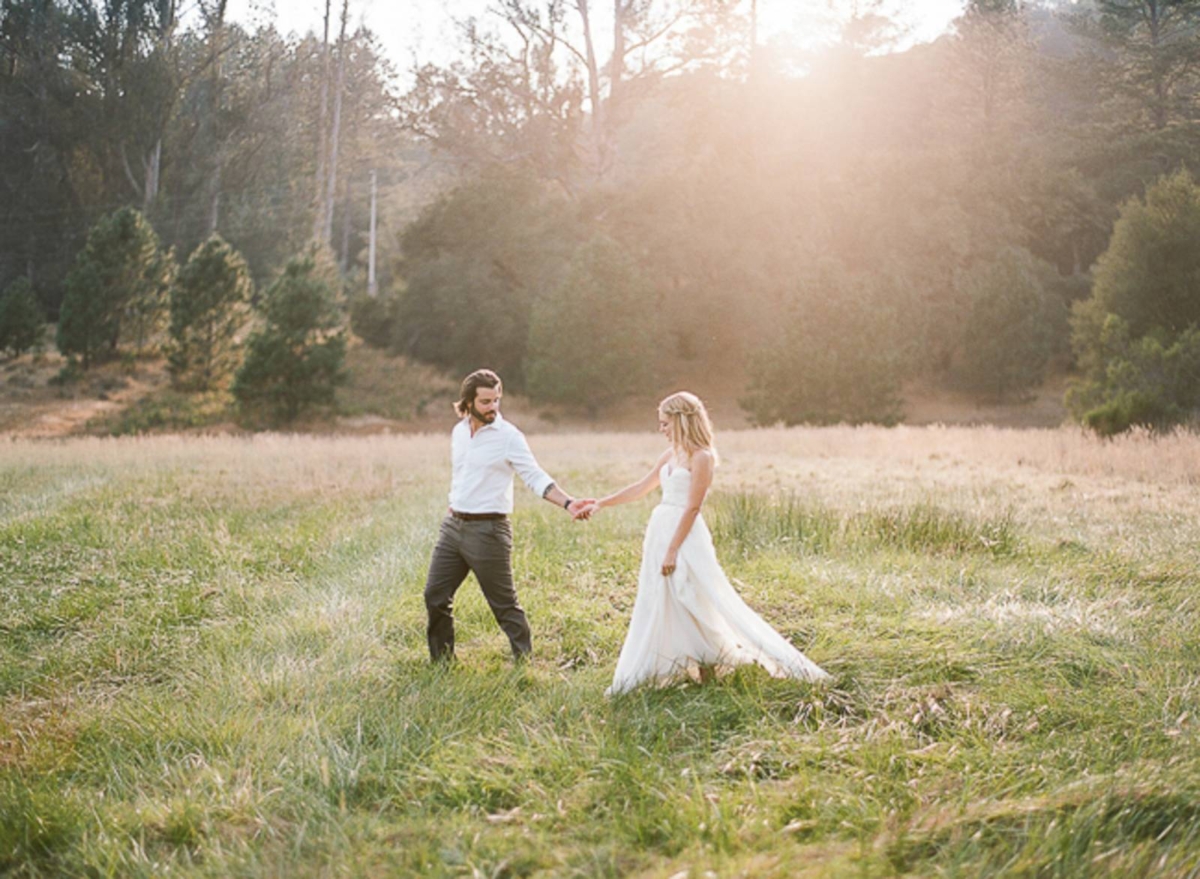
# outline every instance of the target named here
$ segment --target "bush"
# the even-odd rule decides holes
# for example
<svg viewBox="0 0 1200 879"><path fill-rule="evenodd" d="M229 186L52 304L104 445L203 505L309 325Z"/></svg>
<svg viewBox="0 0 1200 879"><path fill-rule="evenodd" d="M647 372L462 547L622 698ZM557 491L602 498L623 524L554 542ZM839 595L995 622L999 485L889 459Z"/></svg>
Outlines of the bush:
<svg viewBox="0 0 1200 879"><path fill-rule="evenodd" d="M0 351L7 351L13 356L17 356L33 348L41 341L45 328L44 314L28 279L22 277L12 282L0 297Z"/></svg>
<svg viewBox="0 0 1200 879"><path fill-rule="evenodd" d="M1066 401L1073 415L1098 432L1108 436L1138 424L1162 429L1191 419L1200 405L1200 265L1200 252L1194 245L1200 237L1200 188L1185 170L1161 179L1148 189L1144 201L1134 199L1123 206L1108 248L1098 261L1092 298L1075 304L1072 317L1072 344L1082 376L1069 388Z"/></svg>
<svg viewBox="0 0 1200 879"><path fill-rule="evenodd" d="M956 287L970 305L961 345L952 368L952 375L956 383L973 394L998 400L1021 395L1041 383L1050 357L1067 331L1066 312L1061 300L1051 293L1057 276L1054 268L1021 248L1005 248L989 260L980 263L956 279Z"/></svg>
<svg viewBox="0 0 1200 879"><path fill-rule="evenodd" d="M1179 414L1175 407L1160 397L1137 392L1126 392L1085 413L1082 418L1083 425L1101 436L1108 437L1124 432L1136 426L1153 427L1177 421Z"/></svg>
<svg viewBox="0 0 1200 879"><path fill-rule="evenodd" d="M1087 427L1104 436L1110 436L1138 426L1162 429L1190 420L1200 408L1200 328L1191 328L1172 341L1162 332L1131 340L1128 325L1114 315L1110 315L1103 328L1102 341L1108 355L1102 376L1074 383L1068 392L1067 404Z"/></svg>
<svg viewBox="0 0 1200 879"><path fill-rule="evenodd" d="M888 305L891 299L887 285L871 279L853 276L837 263L825 263L794 291L775 340L766 344L750 361L750 386L742 404L756 424L894 423L900 419L899 374L900 349L890 329L894 324Z"/></svg>
<svg viewBox="0 0 1200 879"><path fill-rule="evenodd" d="M134 435L155 432L174 432L209 427L231 420L232 402L226 392L196 393L181 393L168 388L151 396L142 398L116 413L88 424L93 431L102 430L111 436Z"/></svg>
<svg viewBox="0 0 1200 879"><path fill-rule="evenodd" d="M640 388L651 371L653 299L649 287L640 281L635 265L613 240L597 236L578 250L563 281L538 300L533 309L526 377L528 394L535 399L579 406L592 412Z"/></svg>
<svg viewBox="0 0 1200 879"><path fill-rule="evenodd" d="M373 348L388 349L393 341L397 304L397 297L384 295L371 296L364 293L351 297L349 304L350 324L352 331L368 345Z"/></svg>
<svg viewBox="0 0 1200 879"><path fill-rule="evenodd" d="M311 407L333 404L336 386L345 380L343 369L346 351L346 340L333 290L316 276L317 268L312 255L289 261L280 278L267 290L262 304L264 325L248 339L245 359L236 376L232 392L247 415L258 410L272 420L290 422Z"/></svg>
<svg viewBox="0 0 1200 879"><path fill-rule="evenodd" d="M1093 296L1101 312L1117 315L1127 323L1132 337L1140 337L1157 328L1175 335L1200 322L1200 222L1200 187L1186 170L1159 180L1147 189L1144 200L1133 199L1122 206L1107 249L1098 259L1094 273Z"/></svg>
<svg viewBox="0 0 1200 879"><path fill-rule="evenodd" d="M500 372L509 390L522 389L535 294L551 287L570 260L576 241L569 205L537 183L494 170L464 184L429 207L405 231L402 241L404 259L399 269L406 286L397 304L392 331L392 351L463 374L485 363Z"/></svg>
<svg viewBox="0 0 1200 879"><path fill-rule="evenodd" d="M212 390L224 385L232 375L238 364L239 352L236 343L236 334L246 323L253 288L245 261L238 253L218 236L214 235L196 249L180 272L170 296L170 335L172 340L168 355L168 367L177 388L201 391Z"/></svg>

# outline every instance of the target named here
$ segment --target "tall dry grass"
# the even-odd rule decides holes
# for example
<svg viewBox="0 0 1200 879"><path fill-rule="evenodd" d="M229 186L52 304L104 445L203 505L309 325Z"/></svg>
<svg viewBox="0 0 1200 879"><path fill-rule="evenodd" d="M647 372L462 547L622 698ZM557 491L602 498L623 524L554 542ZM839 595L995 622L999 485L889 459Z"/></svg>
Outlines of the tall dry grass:
<svg viewBox="0 0 1200 879"><path fill-rule="evenodd" d="M1053 475L1107 477L1173 486L1200 486L1200 436L1181 429L1164 435L1138 429L1106 441L1076 428L1030 429L984 427L837 427L819 428L775 428L718 432L719 447L735 462L739 473L753 473L755 468L772 469L788 461L854 460L931 470L963 465L1005 470L1028 468ZM246 449L277 456L282 467L320 467L322 460L342 469L346 457L371 462L430 462L446 455L446 435L436 433L344 437L263 433L250 436L152 436L120 439L89 437L53 441L12 438L0 446L4 459L11 464L125 465L164 462L170 464L187 457L207 461L235 462ZM661 446L651 426L645 433L592 431L575 433L534 434L532 442L541 456L568 466L595 471L609 464L632 465L630 455L649 464ZM328 454L334 447L352 454Z"/></svg>

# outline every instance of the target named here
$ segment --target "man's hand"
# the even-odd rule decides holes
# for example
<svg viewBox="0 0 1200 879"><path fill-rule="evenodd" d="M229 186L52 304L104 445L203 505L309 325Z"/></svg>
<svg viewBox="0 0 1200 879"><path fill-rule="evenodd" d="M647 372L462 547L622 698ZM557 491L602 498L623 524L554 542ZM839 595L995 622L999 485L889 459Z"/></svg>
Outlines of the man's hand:
<svg viewBox="0 0 1200 879"><path fill-rule="evenodd" d="M599 508L594 498L577 498L570 503L567 509L572 516L573 520L587 520L595 510Z"/></svg>

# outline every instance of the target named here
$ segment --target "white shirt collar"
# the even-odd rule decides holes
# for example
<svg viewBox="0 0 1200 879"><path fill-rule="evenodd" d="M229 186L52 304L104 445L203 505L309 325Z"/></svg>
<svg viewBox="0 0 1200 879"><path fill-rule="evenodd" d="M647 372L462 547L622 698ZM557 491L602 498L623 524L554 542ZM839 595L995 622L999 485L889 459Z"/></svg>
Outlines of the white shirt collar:
<svg viewBox="0 0 1200 879"><path fill-rule="evenodd" d="M480 428L476 432L491 428L499 428L504 421L502 414L497 412L495 418L492 423L488 424L487 423L481 424ZM471 415L468 413L462 420L468 432L470 436L471 424Z"/></svg>

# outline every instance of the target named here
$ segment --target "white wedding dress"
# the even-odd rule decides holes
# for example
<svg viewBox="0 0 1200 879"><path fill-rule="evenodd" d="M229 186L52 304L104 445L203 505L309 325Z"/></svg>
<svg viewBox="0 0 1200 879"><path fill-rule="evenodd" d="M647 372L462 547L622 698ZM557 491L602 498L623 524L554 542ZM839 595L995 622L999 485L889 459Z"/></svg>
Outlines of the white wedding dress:
<svg viewBox="0 0 1200 879"><path fill-rule="evenodd" d="M629 629L619 657L609 695L624 692L646 682L667 682L704 666L725 667L758 662L773 676L813 681L828 680L830 676L782 637L738 596L717 560L711 534L702 516L697 516L678 552L674 574L665 577L660 569L687 502L691 471L667 463L661 469L662 501L653 510L645 533L638 588Z"/></svg>

